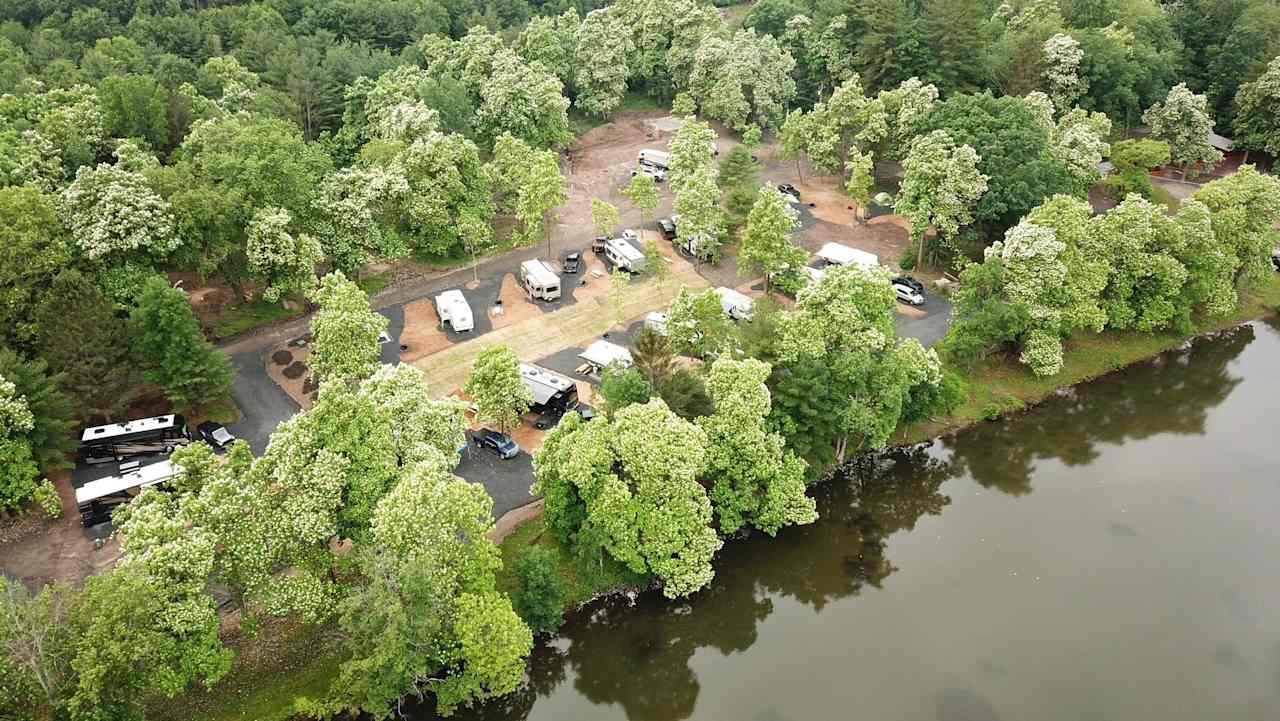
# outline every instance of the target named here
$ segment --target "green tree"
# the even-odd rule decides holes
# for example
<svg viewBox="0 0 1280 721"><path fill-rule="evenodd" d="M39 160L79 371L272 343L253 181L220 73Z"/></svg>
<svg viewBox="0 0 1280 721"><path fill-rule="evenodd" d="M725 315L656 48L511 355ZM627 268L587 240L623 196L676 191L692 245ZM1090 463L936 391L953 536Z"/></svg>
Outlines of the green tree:
<svg viewBox="0 0 1280 721"><path fill-rule="evenodd" d="M647 403L654 391L648 380L635 368L624 368L610 365L604 371L599 392L605 401L603 410L608 417L612 418L619 410L630 405Z"/></svg>
<svg viewBox="0 0 1280 721"><path fill-rule="evenodd" d="M1236 145L1250 151L1261 151L1273 156L1280 155L1280 54L1271 60L1265 72L1252 81L1241 85L1235 97L1236 112L1233 122Z"/></svg>
<svg viewBox="0 0 1280 721"><path fill-rule="evenodd" d="M131 340L128 327L115 313L110 303L90 281L76 271L64 271L55 279L36 316L41 333L40 355L48 364L51 372L60 375L62 388L75 400L80 418L89 418L100 415L111 418L126 408L136 395L138 378L132 364L129 348Z"/></svg>
<svg viewBox="0 0 1280 721"><path fill-rule="evenodd" d="M516 610L533 631L551 633L559 628L563 620L563 610L567 595L567 588L559 573L556 553L537 545L531 547L517 560L515 571L520 581L519 588L512 598Z"/></svg>
<svg viewBox="0 0 1280 721"><path fill-rule="evenodd" d="M357 284L349 280L339 271L334 271L323 278L310 297L319 306L311 322L313 349L308 358L308 365L317 378L356 381L368 378L379 366L381 353L380 334L386 329L389 322L386 317L371 310L365 293Z"/></svg>
<svg viewBox="0 0 1280 721"><path fill-rule="evenodd" d="M632 177L628 186L620 191L622 195L630 199L637 209L641 211L642 220L656 209L660 201L659 193L656 181L653 176L645 173L636 173Z"/></svg>
<svg viewBox="0 0 1280 721"><path fill-rule="evenodd" d="M988 190L988 177L979 171L981 159L971 146L955 144L946 131L934 131L917 139L903 163L904 175L895 204L895 210L910 221L913 239L918 246L916 267L923 267L925 234L933 226L944 237L953 238L961 226L973 221L972 208Z"/></svg>
<svg viewBox="0 0 1280 721"><path fill-rule="evenodd" d="M72 249L65 230L58 219L53 198L30 186L0 188L0 215L6 219L0 228L0 342L19 348L32 348L40 332L35 316L40 299L47 293L57 273L71 264Z"/></svg>
<svg viewBox="0 0 1280 721"><path fill-rule="evenodd" d="M712 514L710 501L697 478L703 467L706 439L702 430L672 413L661 400L653 399L646 404L625 407L610 421L584 422L577 413L569 413L548 436L547 442L536 455L534 493L546 496L548 521L583 543L587 538L636 573L652 573L662 582L664 595L670 598L686 596L709 584L715 574L710 560L723 544L709 526Z"/></svg>
<svg viewBox="0 0 1280 721"><path fill-rule="evenodd" d="M1109 189L1114 196L1121 200L1131 193L1136 193L1145 198L1151 199L1153 191L1149 176L1151 170L1169 163L1171 158L1169 145L1161 141L1144 138L1123 140L1114 144L1111 149L1110 161L1115 165L1117 173L1106 181Z"/></svg>
<svg viewBox="0 0 1280 721"><path fill-rule="evenodd" d="M1165 101L1151 106L1143 115L1143 121L1151 128L1151 137L1168 143L1173 161L1183 167L1183 179L1193 166L1203 163L1210 168L1221 160L1222 155L1209 142L1209 136L1213 129L1213 118L1208 114L1206 96L1192 93L1185 84L1179 84L1170 90Z"/></svg>
<svg viewBox="0 0 1280 721"><path fill-rule="evenodd" d="M707 385L716 410L697 421L707 436L707 461L703 479L711 483L710 496L723 533L731 535L748 523L773 536L784 526L811 523L817 519L815 501L805 495L805 462L785 447L783 436L766 429L765 419L770 410L770 396L765 382L771 371L769 364L755 359L733 360L722 356L713 363Z"/></svg>
<svg viewBox="0 0 1280 721"><path fill-rule="evenodd" d="M574 102L581 111L591 115L606 117L619 107L626 93L629 63L634 51L631 31L615 11L608 7L588 12L579 27L575 60L574 86L578 94Z"/></svg>
<svg viewBox="0 0 1280 721"><path fill-rule="evenodd" d="M26 359L11 349L0 347L0 376L14 384L16 394L23 399L32 416L32 426L25 434L35 462L43 469L50 470L71 467L66 456L77 448L74 431L76 427L74 407L61 386L62 377L49 372L47 362L41 358Z"/></svg>
<svg viewBox="0 0 1280 721"><path fill-rule="evenodd" d="M105 78L99 87L98 92L103 111L103 118L106 131L113 137L142 139L155 149L168 149L170 138L167 117L168 94L153 77L146 75L125 75Z"/></svg>
<svg viewBox="0 0 1280 721"><path fill-rule="evenodd" d="M626 304L628 299L630 286L632 278L630 273L624 270L616 268L610 274L610 286L608 298L613 322L616 324L621 323L625 320Z"/></svg>
<svg viewBox="0 0 1280 721"><path fill-rule="evenodd" d="M309 292L315 285L315 267L323 258L322 246L314 237L306 233L292 233L289 229L293 219L290 213L282 208L266 208L255 213L248 226L246 252L248 267L268 283L263 292L263 298L269 301L277 301L292 293Z"/></svg>
<svg viewBox="0 0 1280 721"><path fill-rule="evenodd" d="M693 419L711 412L711 401L701 380L689 369L681 366L676 360L670 338L649 328L644 328L637 334L631 349L634 366L652 386L655 395L663 400L672 411L682 418Z"/></svg>
<svg viewBox="0 0 1280 721"><path fill-rule="evenodd" d="M725 312L718 296L712 288L695 295L682 287L670 306L666 331L675 352L698 358L712 357L729 352L738 346L739 340L736 327Z"/></svg>
<svg viewBox="0 0 1280 721"><path fill-rule="evenodd" d="M409 188L398 210L396 229L410 238L410 247L421 257L438 257L455 255L460 251L484 247L492 235L489 222L494 213L492 184L475 143L460 135L433 133L416 140L406 149L392 145L381 148L373 142L364 151L368 162L392 165L398 162L403 164ZM392 150L389 159L377 159L373 151Z"/></svg>
<svg viewBox="0 0 1280 721"><path fill-rule="evenodd" d="M47 714L60 706L69 692L73 679L70 667L75 641L67 621L75 601L75 592L63 583L50 583L34 595L20 582L0 578L0 679L5 680L5 688L0 689L0 701L14 702L13 709L20 709L19 703L25 703L32 719L41 711Z"/></svg>
<svg viewBox="0 0 1280 721"><path fill-rule="evenodd" d="M171 286L161 277L152 277L146 284L130 317L136 357L143 368L146 380L162 389L169 401L179 408L229 398L233 372L230 360L205 339L185 292Z"/></svg>
<svg viewBox="0 0 1280 721"><path fill-rule="evenodd" d="M1236 284L1253 285L1264 283L1274 274L1269 255L1280 243L1275 227L1280 220L1280 179L1260 172L1253 165L1243 165L1236 173L1208 183L1193 195L1194 199L1204 204L1211 213L1211 221L1219 249L1234 258L1234 280Z"/></svg>
<svg viewBox="0 0 1280 721"><path fill-rule="evenodd" d="M807 253L790 242L789 236L799 225L797 213L771 183L761 188L748 217L739 252L742 263L739 269L741 274L746 275L753 268L765 274L766 292L775 276L797 271L807 260Z"/></svg>
<svg viewBox="0 0 1280 721"><path fill-rule="evenodd" d="M26 436L34 427L34 418L24 398L18 394L14 383L0 376L0 458L3 462L0 472L0 512L7 513L22 506L35 492L39 470L33 458L31 445Z"/></svg>
<svg viewBox="0 0 1280 721"><path fill-rule="evenodd" d="M500 431L505 432L517 424L521 415L527 411L533 399L530 391L523 381L520 368L520 361L512 349L504 345L494 345L483 349L476 358L471 372L463 389L465 393L473 399L478 409L476 414L479 419L497 424Z"/></svg>
<svg viewBox="0 0 1280 721"><path fill-rule="evenodd" d="M510 208L521 222L520 240L525 243L532 243L542 239L547 233L545 224L548 213L567 200L565 181L560 171L557 156L553 151L533 148L523 141L504 133L496 142L491 173L493 185L507 200L500 205Z"/></svg>
<svg viewBox="0 0 1280 721"><path fill-rule="evenodd" d="M605 236L612 236L621 223L619 211L616 206L598 198L591 198L591 213L593 222L598 235ZM638 174L634 177L650 177L643 174Z"/></svg>

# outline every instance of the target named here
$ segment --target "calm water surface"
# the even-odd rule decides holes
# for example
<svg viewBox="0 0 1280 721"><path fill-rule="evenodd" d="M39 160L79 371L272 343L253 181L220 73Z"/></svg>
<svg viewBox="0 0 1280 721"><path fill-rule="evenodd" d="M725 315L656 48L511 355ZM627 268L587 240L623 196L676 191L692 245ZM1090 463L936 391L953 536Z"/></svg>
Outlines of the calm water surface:
<svg viewBox="0 0 1280 721"><path fill-rule="evenodd" d="M465 719L676 721L680 719L799 721L830 719L980 721L1145 721L1278 721L1280 714L1280 330L1260 323L1192 344L1161 359L1078 389L1012 421L990 424L877 464L818 490L822 519L813 526L729 545L718 560L715 585L690 601L671 603L654 594L596 605L536 651L527 688L500 703L459 715Z"/></svg>

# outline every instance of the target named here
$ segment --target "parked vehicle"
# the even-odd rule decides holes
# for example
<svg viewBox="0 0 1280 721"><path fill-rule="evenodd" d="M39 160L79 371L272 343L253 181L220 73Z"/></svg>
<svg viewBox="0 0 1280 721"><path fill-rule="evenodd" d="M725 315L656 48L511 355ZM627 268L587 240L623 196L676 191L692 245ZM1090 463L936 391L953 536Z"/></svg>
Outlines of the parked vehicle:
<svg viewBox="0 0 1280 721"><path fill-rule="evenodd" d="M112 509L129 502L145 488L165 483L175 475L176 470L169 460L163 459L144 464L136 460L120 463L118 475L105 476L88 482L75 490L77 509L81 515L82 525L87 528L111 520Z"/></svg>
<svg viewBox="0 0 1280 721"><path fill-rule="evenodd" d="M751 298L733 289L725 287L716 287L715 291L726 314L732 319L741 321L750 320L753 314L754 302Z"/></svg>
<svg viewBox="0 0 1280 721"><path fill-rule="evenodd" d="M566 274L577 274L581 272L583 267L583 261L580 253L574 252L566 256L562 264L562 272Z"/></svg>
<svg viewBox="0 0 1280 721"><path fill-rule="evenodd" d="M666 336L668 332L668 324L669 318L667 314L655 311L647 314L644 321L645 327L661 335Z"/></svg>
<svg viewBox="0 0 1280 721"><path fill-rule="evenodd" d="M548 264L537 259L522 261L518 273L519 279L526 292L531 300L538 300L553 301L561 297L560 278Z"/></svg>
<svg viewBox="0 0 1280 721"><path fill-rule="evenodd" d="M541 414L554 413L564 414L578 406L577 384L574 380L551 370L530 364L521 363L520 368L522 380L532 396L531 410Z"/></svg>
<svg viewBox="0 0 1280 721"><path fill-rule="evenodd" d="M713 245L705 241L707 236L703 235L699 235L692 238L688 238L683 241L678 240L674 241L676 248L684 255L704 261L710 261L713 256Z"/></svg>
<svg viewBox="0 0 1280 721"><path fill-rule="evenodd" d="M800 202L801 197L799 191L791 183L784 183L777 186L777 190L785 196L789 196L789 200L794 204Z"/></svg>
<svg viewBox="0 0 1280 721"><path fill-rule="evenodd" d="M598 255L603 255L607 243L610 239L609 236L597 236L593 239L591 248L594 253Z"/></svg>
<svg viewBox="0 0 1280 721"><path fill-rule="evenodd" d="M677 234L675 222L673 218L664 218L657 221L658 227L663 238L669 240L674 240Z"/></svg>
<svg viewBox="0 0 1280 721"><path fill-rule="evenodd" d="M856 265L868 268L879 267L878 257L874 254L837 243L827 243L817 252L817 256L828 264L840 266L849 265Z"/></svg>
<svg viewBox="0 0 1280 721"><path fill-rule="evenodd" d="M925 290L924 284L910 275L902 275L892 279L892 283L900 283L908 286L923 294Z"/></svg>
<svg viewBox="0 0 1280 721"><path fill-rule="evenodd" d="M925 297L921 291L910 285L895 280L890 284L898 300L913 306L920 306L925 304Z"/></svg>
<svg viewBox="0 0 1280 721"><path fill-rule="evenodd" d="M636 247L622 238L611 238L605 242L604 256L614 267L634 274L643 271L646 266L646 259L644 254ZM624 231L625 238L628 231Z"/></svg>
<svg viewBox="0 0 1280 721"><path fill-rule="evenodd" d="M520 448L511 437L504 433L490 429L481 429L473 433L472 440L478 447L491 449L500 459L506 460L513 458L519 454Z"/></svg>
<svg viewBox="0 0 1280 721"><path fill-rule="evenodd" d="M456 332L466 332L474 329L474 320L471 308L460 290L454 289L446 291L435 297L435 307L443 325L447 324Z"/></svg>
<svg viewBox="0 0 1280 721"><path fill-rule="evenodd" d="M235 436L229 432L225 426L211 421L206 421L198 425L197 430L201 438L207 443L215 448L224 448L228 446L236 440Z"/></svg>
<svg viewBox="0 0 1280 721"><path fill-rule="evenodd" d="M638 155L638 163L665 170L670 169L671 157L668 152L651 149L641 149Z"/></svg>
<svg viewBox="0 0 1280 721"><path fill-rule="evenodd" d="M89 464L117 462L136 457L171 453L174 449L190 442L185 418L181 415L172 414L131 420L121 423L87 427L82 431L79 452L80 460Z"/></svg>
<svg viewBox="0 0 1280 721"><path fill-rule="evenodd" d="M654 178L655 182L664 182L667 170L647 163L641 162L631 171L631 175L635 176L642 173L650 176Z"/></svg>

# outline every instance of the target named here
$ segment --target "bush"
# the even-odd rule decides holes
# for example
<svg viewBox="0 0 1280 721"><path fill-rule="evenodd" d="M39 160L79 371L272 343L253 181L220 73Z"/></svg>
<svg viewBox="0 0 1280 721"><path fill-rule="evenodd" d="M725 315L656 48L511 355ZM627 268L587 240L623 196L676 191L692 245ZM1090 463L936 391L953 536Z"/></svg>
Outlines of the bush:
<svg viewBox="0 0 1280 721"><path fill-rule="evenodd" d="M43 478L33 493L33 497L50 519L56 519L61 518L63 511L60 495L52 482Z"/></svg>
<svg viewBox="0 0 1280 721"><path fill-rule="evenodd" d="M981 413L981 417L985 420L990 421L994 421L999 419L1003 412L1002 408L999 403L992 402L983 406Z"/></svg>
<svg viewBox="0 0 1280 721"><path fill-rule="evenodd" d="M899 266L904 272L913 270L915 268L916 260L916 252L912 249L907 249L902 255L899 260Z"/></svg>
<svg viewBox="0 0 1280 721"><path fill-rule="evenodd" d="M566 587L558 572L557 556L551 550L534 545L516 562L516 572L521 586L513 599L515 610L534 632L554 632L563 621L563 608L567 594Z"/></svg>
<svg viewBox="0 0 1280 721"><path fill-rule="evenodd" d="M963 405L969 397L969 385L958 373L945 369L941 383L937 386L919 385L912 389L903 410L902 419L904 423L916 422L940 415L946 415Z"/></svg>

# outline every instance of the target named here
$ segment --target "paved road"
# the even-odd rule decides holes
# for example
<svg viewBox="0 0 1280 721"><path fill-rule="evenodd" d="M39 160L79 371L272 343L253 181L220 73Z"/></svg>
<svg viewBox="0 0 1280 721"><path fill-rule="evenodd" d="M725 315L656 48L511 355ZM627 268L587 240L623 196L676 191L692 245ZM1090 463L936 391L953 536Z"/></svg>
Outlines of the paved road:
<svg viewBox="0 0 1280 721"><path fill-rule="evenodd" d="M947 299L935 293L929 293L927 297L927 302L923 309L929 313L926 317L920 318L897 314L895 324L900 337L915 338L926 347L932 346L946 336L950 326L951 305Z"/></svg>
<svg viewBox="0 0 1280 721"><path fill-rule="evenodd" d="M231 359L237 370L233 386L233 398L242 413L242 420L228 427L236 437L246 439L257 456L264 452L271 432L281 423L291 417L301 409L268 375L266 369L268 348L231 355Z"/></svg>

